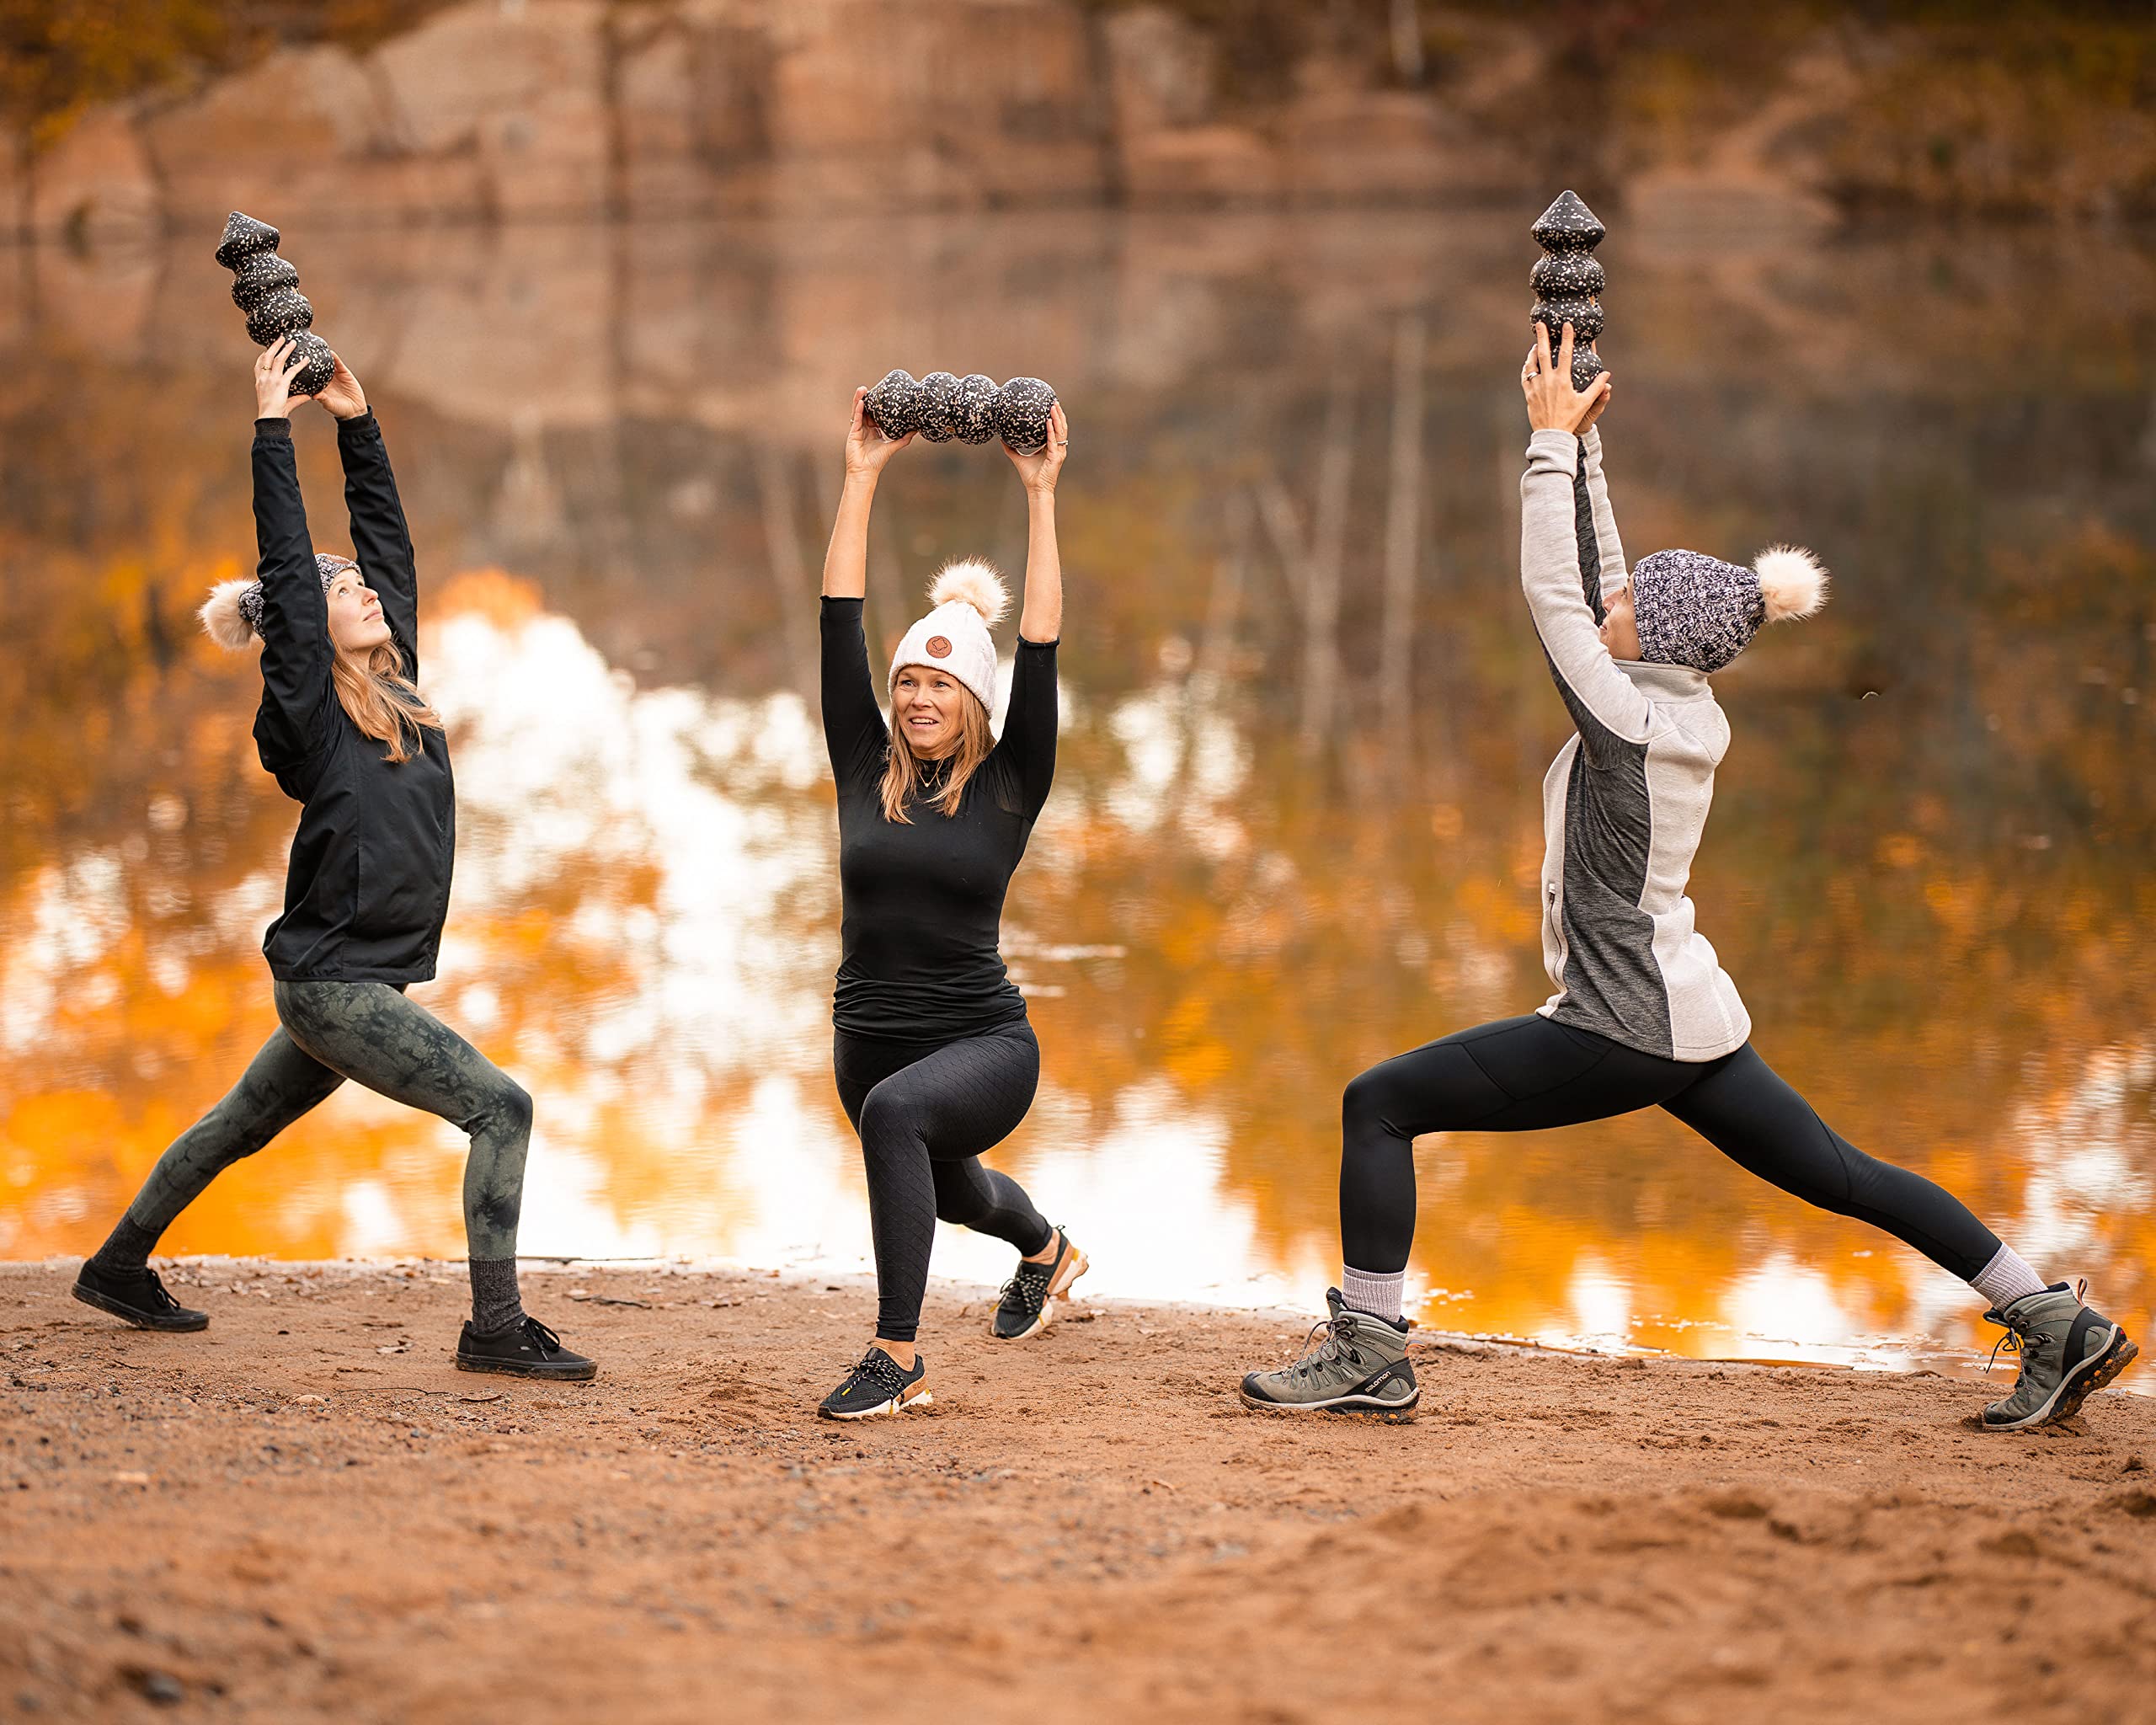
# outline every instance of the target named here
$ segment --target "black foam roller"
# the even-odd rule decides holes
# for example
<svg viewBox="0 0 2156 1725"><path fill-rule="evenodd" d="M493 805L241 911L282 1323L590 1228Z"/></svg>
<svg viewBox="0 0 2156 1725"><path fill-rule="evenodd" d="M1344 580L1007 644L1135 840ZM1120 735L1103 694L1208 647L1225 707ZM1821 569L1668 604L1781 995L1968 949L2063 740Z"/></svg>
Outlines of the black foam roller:
<svg viewBox="0 0 2156 1725"><path fill-rule="evenodd" d="M334 356L325 341L312 332L312 307L297 290L298 271L275 254L282 238L278 229L237 211L232 211L214 256L217 264L233 271L232 298L247 315L249 338L265 349L284 336L292 337L291 356L303 362L291 385L296 394L313 395L326 385L334 373Z"/></svg>

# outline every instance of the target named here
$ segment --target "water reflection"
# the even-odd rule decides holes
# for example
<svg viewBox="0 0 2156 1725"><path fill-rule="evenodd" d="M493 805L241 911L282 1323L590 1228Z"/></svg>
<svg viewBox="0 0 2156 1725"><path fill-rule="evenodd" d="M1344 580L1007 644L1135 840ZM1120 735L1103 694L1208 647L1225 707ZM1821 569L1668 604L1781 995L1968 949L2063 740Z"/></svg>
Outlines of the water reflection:
<svg viewBox="0 0 2156 1725"><path fill-rule="evenodd" d="M1065 515L1072 595L1062 769L1006 923L1046 1053L1042 1101L1005 1156L1092 1250L1100 1290L1304 1302L1331 1268L1338 1089L1373 1058L1543 997L1534 922L1541 772L1562 730L1513 581L1524 247L1513 223L1364 216L1136 223L1110 218L429 237L423 259L358 239L324 241L322 298L385 416L432 583L429 690L456 729L462 845L436 1005L540 1097L525 1235L530 1251L856 1264L867 1237L854 1151L829 1082L826 1001L837 946L830 795L812 709L814 565L835 469L829 424L848 386L921 356L1056 381L1078 424ZM1724 679L1736 739L1694 893L1771 1059L1854 1139L1951 1183L2038 1263L2096 1276L2106 1304L2146 1327L2156 1208L2156 964L2135 932L2156 909L2148 798L2156 622L2144 253L2129 244L1976 232L1797 252L1654 244L1620 232L1606 249L1626 295L1610 345L1627 397L1608 435L1627 542L1744 551L1785 533L1817 542L1839 577L1828 616ZM246 555L245 350L206 261L187 250L87 269L59 253L15 253L0 298L0 620L20 649L0 666L0 1253L29 1258L88 1247L167 1140L230 1081L272 1022L256 943L276 902L291 812L252 761L250 673L194 638L188 607ZM1784 1200L1657 1115L1560 1135L1424 1141L1417 1265L1431 1322L1594 1344L1849 1359L1977 1345L1967 1291L1881 1237ZM178 1250L456 1253L460 1143L450 1130L350 1089L208 1194L170 1236ZM893 470L871 558L870 629L892 639L931 568L961 550L1022 563L1023 513L1002 466L977 451L917 450ZM303 435L303 470L323 543L342 537L327 438ZM997 1277L1001 1249L947 1234L938 1268Z"/></svg>

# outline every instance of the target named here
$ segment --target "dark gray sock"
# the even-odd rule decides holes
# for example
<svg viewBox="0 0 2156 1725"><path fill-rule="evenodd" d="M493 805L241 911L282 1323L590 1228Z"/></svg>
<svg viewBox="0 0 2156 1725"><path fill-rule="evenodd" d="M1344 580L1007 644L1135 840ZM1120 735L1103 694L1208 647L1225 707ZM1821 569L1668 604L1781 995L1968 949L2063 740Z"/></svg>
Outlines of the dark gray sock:
<svg viewBox="0 0 2156 1725"><path fill-rule="evenodd" d="M106 1241L96 1251L90 1260L99 1269L116 1274L143 1269L160 1236L160 1231L144 1227L124 1213Z"/></svg>
<svg viewBox="0 0 2156 1725"><path fill-rule="evenodd" d="M469 1269L473 1296L473 1328L480 1334L494 1334L520 1322L523 1317L515 1258L499 1259L470 1258Z"/></svg>

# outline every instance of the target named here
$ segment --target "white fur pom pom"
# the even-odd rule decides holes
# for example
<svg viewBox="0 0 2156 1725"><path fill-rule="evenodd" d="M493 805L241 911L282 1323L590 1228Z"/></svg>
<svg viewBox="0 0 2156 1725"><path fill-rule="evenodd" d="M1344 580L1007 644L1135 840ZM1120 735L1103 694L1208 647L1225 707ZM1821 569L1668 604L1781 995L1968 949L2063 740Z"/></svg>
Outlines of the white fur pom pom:
<svg viewBox="0 0 2156 1725"><path fill-rule="evenodd" d="M1828 575L1812 553L1801 547L1779 544L1759 553L1752 565L1760 582L1768 622L1808 618L1821 610L1828 595Z"/></svg>
<svg viewBox="0 0 2156 1725"><path fill-rule="evenodd" d="M992 628L1004 617L1010 605L1010 595L998 572L986 563L974 558L953 562L940 571L930 585L928 596L932 606L962 601L975 609L987 625Z"/></svg>
<svg viewBox="0 0 2156 1725"><path fill-rule="evenodd" d="M239 599L253 583L248 579L233 579L216 585L198 613L205 633L227 651L238 651L259 640L254 631L239 611Z"/></svg>

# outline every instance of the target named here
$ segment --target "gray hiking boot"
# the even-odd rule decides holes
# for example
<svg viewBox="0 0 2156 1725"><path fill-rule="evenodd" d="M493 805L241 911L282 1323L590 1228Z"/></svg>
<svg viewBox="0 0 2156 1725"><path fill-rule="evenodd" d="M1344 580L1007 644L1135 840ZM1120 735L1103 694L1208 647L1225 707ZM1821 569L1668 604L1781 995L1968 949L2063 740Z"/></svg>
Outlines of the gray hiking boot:
<svg viewBox="0 0 2156 1725"><path fill-rule="evenodd" d="M1329 1319L1312 1327L1302 1355L1293 1365L1272 1371L1246 1375L1241 1384L1241 1400L1253 1408L1294 1413L1321 1411L1375 1415L1391 1423L1411 1420L1421 1393L1407 1353L1406 1327L1347 1308L1338 1289L1327 1291Z"/></svg>
<svg viewBox="0 0 2156 1725"><path fill-rule="evenodd" d="M2073 1417L2089 1395L2113 1381L2136 1357L2138 1350L2120 1326L2082 1302L2085 1283L2070 1290L2063 1282L1985 1313L1986 1320L2005 1326L2009 1332L1998 1345L2020 1355L2020 1374L2012 1395L1984 1408L1983 1429L1993 1431L2022 1431Z"/></svg>

